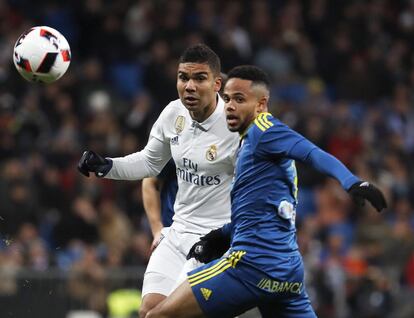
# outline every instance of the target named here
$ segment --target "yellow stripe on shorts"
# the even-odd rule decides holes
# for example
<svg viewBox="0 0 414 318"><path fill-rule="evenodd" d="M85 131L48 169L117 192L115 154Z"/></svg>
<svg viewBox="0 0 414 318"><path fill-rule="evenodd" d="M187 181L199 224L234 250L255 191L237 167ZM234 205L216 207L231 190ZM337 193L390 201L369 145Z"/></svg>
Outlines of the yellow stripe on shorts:
<svg viewBox="0 0 414 318"><path fill-rule="evenodd" d="M199 272L193 274L188 277L188 279L190 283L197 280L197 279L210 275L210 274L216 272L214 271L220 270L221 267L224 266L229 263L227 259L223 259L211 267L205 269Z"/></svg>
<svg viewBox="0 0 414 318"><path fill-rule="evenodd" d="M231 262L230 264L227 260L222 266L218 268L209 275L204 275L200 277L196 278L190 282L190 285L191 287L210 279L220 274L226 270L227 269L231 267Z"/></svg>
<svg viewBox="0 0 414 318"><path fill-rule="evenodd" d="M199 272L193 274L188 277L188 279L190 286L194 286L209 279L218 275L222 273L227 269L231 267L235 268L238 261L247 253L244 251L234 251L226 258L221 260L214 265Z"/></svg>

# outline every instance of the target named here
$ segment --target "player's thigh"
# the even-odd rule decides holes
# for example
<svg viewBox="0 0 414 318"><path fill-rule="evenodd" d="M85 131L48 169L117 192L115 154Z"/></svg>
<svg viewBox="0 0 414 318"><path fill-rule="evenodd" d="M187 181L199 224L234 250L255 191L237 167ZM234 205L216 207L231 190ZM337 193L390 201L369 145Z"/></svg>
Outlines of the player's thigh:
<svg viewBox="0 0 414 318"><path fill-rule="evenodd" d="M293 296L287 297L276 302L271 302L263 303L258 306L260 312L263 318L315 318L317 317L312 307L308 295L304 289L301 293Z"/></svg>
<svg viewBox="0 0 414 318"><path fill-rule="evenodd" d="M167 296L156 293L148 293L143 297L142 302L140 307L140 311L139 313L140 317L145 317L149 310L153 309L155 307L163 301L166 297Z"/></svg>
<svg viewBox="0 0 414 318"><path fill-rule="evenodd" d="M233 267L228 258L221 258L198 268L188 274L188 282L201 309L207 317L218 317L223 318L230 317L234 317L254 307L257 301L257 297L243 282L241 278L241 272L238 268Z"/></svg>
<svg viewBox="0 0 414 318"><path fill-rule="evenodd" d="M186 260L182 253L181 253L175 248L174 243L170 240L174 239L166 236L160 243L151 256L146 271L144 275L143 290L142 289L143 296L150 293L156 293L168 296L171 292Z"/></svg>
<svg viewBox="0 0 414 318"><path fill-rule="evenodd" d="M277 302L279 303L269 303L259 306L259 310L263 318L316 318L315 310L314 311L308 298L300 297L287 303Z"/></svg>
<svg viewBox="0 0 414 318"><path fill-rule="evenodd" d="M192 318L205 317L205 316L199 305L187 280L186 280L172 292L172 294L163 301L157 307L150 311L147 316L148 318L155 317L167 317L182 318L180 317Z"/></svg>
<svg viewBox="0 0 414 318"><path fill-rule="evenodd" d="M292 256L284 259L280 259L280 263L278 267L278 276L273 276L270 285L261 285L264 290L267 294L262 303L258 306L263 317L268 318L276 317L279 318L312 318L316 316L306 291L304 279L304 270L302 258L299 256Z"/></svg>

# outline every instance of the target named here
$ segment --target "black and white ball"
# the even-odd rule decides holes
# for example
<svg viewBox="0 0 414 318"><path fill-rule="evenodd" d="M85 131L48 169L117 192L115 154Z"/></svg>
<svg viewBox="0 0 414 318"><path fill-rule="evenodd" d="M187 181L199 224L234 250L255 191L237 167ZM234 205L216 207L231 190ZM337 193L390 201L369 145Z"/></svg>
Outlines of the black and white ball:
<svg viewBox="0 0 414 318"><path fill-rule="evenodd" d="M18 39L14 47L13 60L17 70L25 79L31 82L50 83L54 82L64 75L70 65L71 57L70 47L64 36L59 32L51 27L43 26L36 26L24 32Z"/></svg>

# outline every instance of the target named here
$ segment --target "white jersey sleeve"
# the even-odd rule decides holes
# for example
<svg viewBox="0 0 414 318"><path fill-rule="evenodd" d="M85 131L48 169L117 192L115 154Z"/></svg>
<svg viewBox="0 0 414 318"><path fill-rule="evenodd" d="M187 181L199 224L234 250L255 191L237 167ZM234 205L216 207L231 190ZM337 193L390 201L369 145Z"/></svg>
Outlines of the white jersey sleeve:
<svg viewBox="0 0 414 318"><path fill-rule="evenodd" d="M144 149L138 152L122 157L110 158L113 162L113 167L105 177L110 179L123 180L137 180L152 176L157 176L171 157L170 144L169 138L165 137L164 129L168 120L169 106L167 106L156 121L152 128L148 142Z"/></svg>

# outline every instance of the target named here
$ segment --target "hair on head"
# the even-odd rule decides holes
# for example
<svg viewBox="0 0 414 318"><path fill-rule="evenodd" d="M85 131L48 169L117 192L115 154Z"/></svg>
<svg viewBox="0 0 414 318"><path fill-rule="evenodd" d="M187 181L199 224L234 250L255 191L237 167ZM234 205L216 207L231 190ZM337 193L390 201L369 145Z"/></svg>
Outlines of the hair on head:
<svg viewBox="0 0 414 318"><path fill-rule="evenodd" d="M194 63L207 64L210 68L215 76L219 76L221 69L221 64L220 59L218 56L211 48L204 44L200 43L189 47L183 52L179 59L179 63Z"/></svg>
<svg viewBox="0 0 414 318"><path fill-rule="evenodd" d="M270 81L268 76L263 70L256 66L252 65L240 65L242 66L237 66L232 69L228 72L228 76L227 80L231 79L232 78L238 78L252 81L253 84L261 84L265 86L268 90L270 87Z"/></svg>

